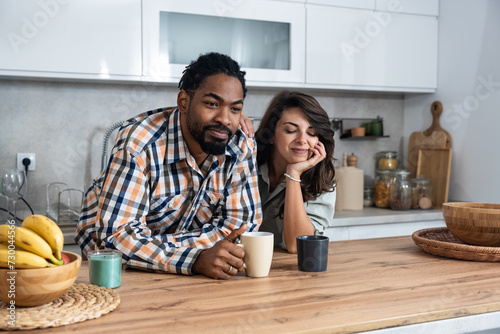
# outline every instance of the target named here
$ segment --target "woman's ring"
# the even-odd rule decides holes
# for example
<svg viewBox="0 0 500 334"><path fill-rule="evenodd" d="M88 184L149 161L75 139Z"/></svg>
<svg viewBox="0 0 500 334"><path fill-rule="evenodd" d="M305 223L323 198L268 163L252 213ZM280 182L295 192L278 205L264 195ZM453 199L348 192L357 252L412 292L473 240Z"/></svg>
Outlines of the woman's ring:
<svg viewBox="0 0 500 334"><path fill-rule="evenodd" d="M233 267L234 266L230 265L229 269L225 272L229 274L233 268Z"/></svg>

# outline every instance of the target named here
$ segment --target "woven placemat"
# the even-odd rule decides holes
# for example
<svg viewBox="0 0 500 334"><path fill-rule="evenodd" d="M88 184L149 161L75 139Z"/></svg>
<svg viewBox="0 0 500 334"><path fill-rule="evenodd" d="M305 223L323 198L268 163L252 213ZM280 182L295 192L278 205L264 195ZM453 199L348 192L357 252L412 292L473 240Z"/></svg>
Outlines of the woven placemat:
<svg viewBox="0 0 500 334"><path fill-rule="evenodd" d="M120 298L117 292L111 289L83 283L74 283L64 295L50 303L34 307L16 307L15 312L15 326L11 326L3 321L0 322L0 330L20 330L55 327L71 324L97 318L116 309L120 302ZM0 301L0 319L8 319L7 303Z"/></svg>
<svg viewBox="0 0 500 334"><path fill-rule="evenodd" d="M451 258L465 260L487 262L500 262L500 247L489 247L469 245L462 242L451 233L447 227L441 227L439 228L434 228L418 230L412 234L412 238L416 245L420 247L424 251L430 254Z"/></svg>

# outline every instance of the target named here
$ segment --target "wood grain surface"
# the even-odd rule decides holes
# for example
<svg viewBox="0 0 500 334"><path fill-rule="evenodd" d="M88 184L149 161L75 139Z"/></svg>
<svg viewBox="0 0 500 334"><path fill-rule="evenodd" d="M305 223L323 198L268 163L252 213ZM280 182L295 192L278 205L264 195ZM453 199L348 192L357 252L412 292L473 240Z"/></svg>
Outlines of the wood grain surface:
<svg viewBox="0 0 500 334"><path fill-rule="evenodd" d="M452 157L452 149L439 148L427 148L423 149L419 149L417 169L417 175L424 175L424 179L431 179L433 186L433 204L434 208L441 209L443 203L448 202L448 197L450 177Z"/></svg>
<svg viewBox="0 0 500 334"><path fill-rule="evenodd" d="M420 148L451 148L451 138L448 132L440 126L439 119L443 109L442 105L439 101L435 101L431 106L430 109L433 119L432 125L424 131L414 132L409 137L406 169L410 172L410 178L418 177L417 173L418 153Z"/></svg>
<svg viewBox="0 0 500 334"><path fill-rule="evenodd" d="M330 242L328 268L326 272L312 273L298 271L296 256L279 250L275 252L270 275L265 278L247 278L242 272L228 281L208 279L202 276L185 276L124 270L122 280L122 285L118 290L122 302L116 310L97 319L51 329L30 331L40 333L61 333L65 332L88 333L137 333L141 332L162 333L281 333L304 332L350 333L490 312L500 310L500 276L498 272L498 263L476 262L450 259L430 255L420 250L413 242L410 236L402 237ZM78 281L88 283L88 269L86 261L82 266Z"/></svg>

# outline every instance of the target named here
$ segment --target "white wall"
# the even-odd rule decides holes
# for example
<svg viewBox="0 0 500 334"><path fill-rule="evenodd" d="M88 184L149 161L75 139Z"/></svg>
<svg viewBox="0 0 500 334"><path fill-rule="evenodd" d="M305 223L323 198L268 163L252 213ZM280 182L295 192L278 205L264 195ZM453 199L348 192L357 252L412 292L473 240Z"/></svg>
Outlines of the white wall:
<svg viewBox="0 0 500 334"><path fill-rule="evenodd" d="M440 121L441 126L450 133L453 152L452 167L450 179L449 201L470 201L500 203L500 177L498 171L500 167L500 82L500 0L440 0L439 37L438 89L435 94L412 96L406 96L404 104L404 133L406 142L412 132L425 130L432 124L430 109L432 102L439 100L444 105Z"/></svg>

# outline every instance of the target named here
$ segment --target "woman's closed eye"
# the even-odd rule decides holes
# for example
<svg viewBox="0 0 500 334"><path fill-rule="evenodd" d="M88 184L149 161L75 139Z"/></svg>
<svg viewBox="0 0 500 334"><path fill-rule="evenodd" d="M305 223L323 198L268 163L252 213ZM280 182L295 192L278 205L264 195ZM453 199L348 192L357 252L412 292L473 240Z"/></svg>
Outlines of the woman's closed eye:
<svg viewBox="0 0 500 334"><path fill-rule="evenodd" d="M297 132L297 130L295 129L285 129L285 132L288 134L292 134ZM317 137L317 134L314 132L309 131L305 133L307 134L307 135L311 137Z"/></svg>

